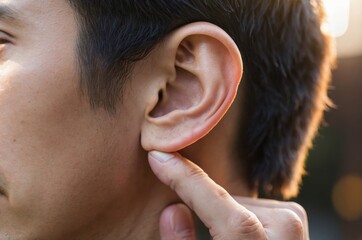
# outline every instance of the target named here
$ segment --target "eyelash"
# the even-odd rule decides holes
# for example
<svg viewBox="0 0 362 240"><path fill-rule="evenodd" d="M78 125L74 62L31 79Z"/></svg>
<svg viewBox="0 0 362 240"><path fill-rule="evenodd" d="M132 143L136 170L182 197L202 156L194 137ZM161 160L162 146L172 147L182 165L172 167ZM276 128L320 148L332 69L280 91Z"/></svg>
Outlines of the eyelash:
<svg viewBox="0 0 362 240"><path fill-rule="evenodd" d="M0 38L0 44L6 44L11 42L6 39Z"/></svg>
<svg viewBox="0 0 362 240"><path fill-rule="evenodd" d="M12 36L8 34L8 33L1 30L0 31L0 44L7 44L12 42L9 40L10 39L8 38Z"/></svg>

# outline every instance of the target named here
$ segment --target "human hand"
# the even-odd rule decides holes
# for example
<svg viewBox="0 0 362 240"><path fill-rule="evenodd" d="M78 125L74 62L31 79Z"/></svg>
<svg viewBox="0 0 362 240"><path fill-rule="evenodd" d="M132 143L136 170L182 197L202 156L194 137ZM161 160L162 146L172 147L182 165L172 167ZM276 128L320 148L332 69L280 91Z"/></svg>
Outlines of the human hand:
<svg viewBox="0 0 362 240"><path fill-rule="evenodd" d="M305 240L309 239L307 218L304 209L296 203L238 197L233 197L224 189L207 176L203 170L190 161L177 154L165 154L153 151L149 153L149 162L152 169L158 178L164 183L172 188L189 208L193 210L200 219L208 228L213 240L241 240L245 239L252 240L263 240L267 239L274 240L294 240L298 239ZM190 210L183 204L174 204L166 208L162 213L160 221L160 231L162 240L196 240L196 232Z"/></svg>

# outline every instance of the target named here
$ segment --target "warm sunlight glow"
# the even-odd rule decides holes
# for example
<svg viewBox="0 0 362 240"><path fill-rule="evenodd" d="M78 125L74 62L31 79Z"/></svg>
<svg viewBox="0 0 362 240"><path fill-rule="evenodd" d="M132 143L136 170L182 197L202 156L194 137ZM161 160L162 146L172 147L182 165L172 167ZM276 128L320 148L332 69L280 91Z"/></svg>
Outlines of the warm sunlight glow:
<svg viewBox="0 0 362 240"><path fill-rule="evenodd" d="M326 25L327 30L335 37L339 37L345 34L347 31L349 25L350 9L350 0L324 0L325 7L327 12L328 19Z"/></svg>
<svg viewBox="0 0 362 240"><path fill-rule="evenodd" d="M356 221L362 218L362 177L355 175L348 175L342 178L335 186L333 190L333 194L332 198L334 206L337 212L344 220L351 221Z"/></svg>

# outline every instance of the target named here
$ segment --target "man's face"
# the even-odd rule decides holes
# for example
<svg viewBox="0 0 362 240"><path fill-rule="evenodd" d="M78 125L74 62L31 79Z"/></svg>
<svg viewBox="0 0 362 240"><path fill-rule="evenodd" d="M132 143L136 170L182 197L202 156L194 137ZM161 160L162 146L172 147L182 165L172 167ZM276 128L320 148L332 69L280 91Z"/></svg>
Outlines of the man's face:
<svg viewBox="0 0 362 240"><path fill-rule="evenodd" d="M0 0L1 11L0 26L0 182L2 195L0 195L0 239L72 239L63 233L68 232L73 236L97 224L97 220L112 219L108 214L114 208L124 212L124 206L133 207L134 201L130 203L120 194L127 191L127 199L132 199L133 188L128 185L137 170L133 165L131 156L136 155L139 133L128 126L137 124L137 120L132 118L132 111L124 107L123 111L124 117L112 116L101 110L94 111L90 109L87 101L81 97L78 84L77 59L75 55L77 28L74 13L65 1L55 0ZM123 214L114 214L113 218Z"/></svg>

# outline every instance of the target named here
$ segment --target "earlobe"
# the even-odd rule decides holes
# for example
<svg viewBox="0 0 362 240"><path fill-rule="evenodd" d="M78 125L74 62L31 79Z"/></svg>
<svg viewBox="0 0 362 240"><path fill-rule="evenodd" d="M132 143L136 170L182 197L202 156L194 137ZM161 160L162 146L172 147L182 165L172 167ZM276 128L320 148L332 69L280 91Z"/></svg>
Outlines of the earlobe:
<svg viewBox="0 0 362 240"><path fill-rule="evenodd" d="M173 63L161 65L170 67L165 72L164 76L157 79L163 83L153 86L163 86L152 90L157 94L158 101L151 108L147 108L141 134L141 144L146 151L157 150L168 152L178 151L193 143L208 133L218 123L230 106L235 97L242 72L242 64L239 50L229 35L218 27L209 23L200 22L187 25L173 32L158 49L161 53L165 50L165 54L159 54L159 61Z"/></svg>

